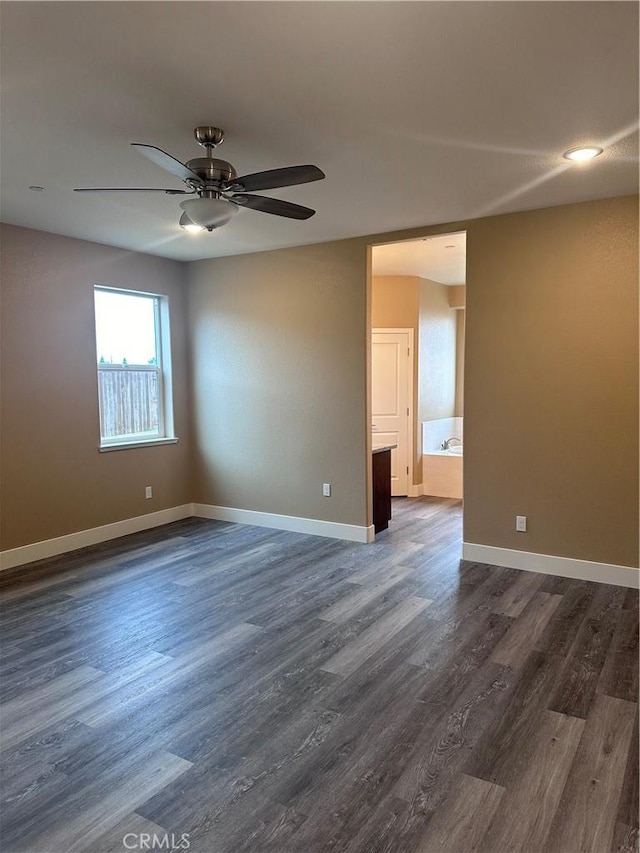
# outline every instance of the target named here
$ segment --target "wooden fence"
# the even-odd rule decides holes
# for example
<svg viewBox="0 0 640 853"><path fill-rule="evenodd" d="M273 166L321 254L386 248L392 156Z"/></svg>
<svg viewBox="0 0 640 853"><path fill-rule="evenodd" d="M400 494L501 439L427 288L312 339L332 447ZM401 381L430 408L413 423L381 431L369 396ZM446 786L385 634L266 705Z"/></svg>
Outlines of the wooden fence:
<svg viewBox="0 0 640 853"><path fill-rule="evenodd" d="M101 437L106 438L142 433L158 434L160 419L159 394L159 369L155 367L129 367L117 365L98 365L98 379Z"/></svg>

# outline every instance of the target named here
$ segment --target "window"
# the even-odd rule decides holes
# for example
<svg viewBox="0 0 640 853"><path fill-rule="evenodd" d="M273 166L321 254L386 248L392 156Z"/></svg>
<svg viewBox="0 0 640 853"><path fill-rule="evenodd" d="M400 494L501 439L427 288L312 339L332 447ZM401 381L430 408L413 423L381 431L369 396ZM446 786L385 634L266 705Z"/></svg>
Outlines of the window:
<svg viewBox="0 0 640 853"><path fill-rule="evenodd" d="M143 443L174 441L171 399L171 384L168 303L167 297L151 294L118 290L96 285L94 292L95 299L96 343L101 449L109 449Z"/></svg>

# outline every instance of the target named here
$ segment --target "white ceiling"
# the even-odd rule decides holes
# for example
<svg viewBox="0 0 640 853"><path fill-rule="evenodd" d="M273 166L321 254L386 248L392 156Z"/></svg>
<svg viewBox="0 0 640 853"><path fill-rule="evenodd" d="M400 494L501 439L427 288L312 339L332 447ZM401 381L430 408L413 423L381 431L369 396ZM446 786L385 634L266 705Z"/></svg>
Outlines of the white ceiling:
<svg viewBox="0 0 640 853"><path fill-rule="evenodd" d="M209 257L337 239L637 191L638 65L638 4L630 2L183 2L2 2L1 69L2 219L8 222L179 259ZM192 129L201 123L222 126L228 136L218 155L232 162L239 174L310 162L326 171L326 181L266 193L316 208L318 215L303 223L246 210L221 230L192 236L178 229L179 198L153 195L82 196L71 191L76 186L183 186L128 146L131 141L155 144L184 161L202 152L192 139ZM584 141L606 146L606 153L588 166L570 165L559 155ZM28 190L30 184L46 187L42 194Z"/></svg>
<svg viewBox="0 0 640 853"><path fill-rule="evenodd" d="M374 246L372 250L372 274L382 276L418 276L446 285L463 285L466 281L466 232L459 232L439 236Z"/></svg>

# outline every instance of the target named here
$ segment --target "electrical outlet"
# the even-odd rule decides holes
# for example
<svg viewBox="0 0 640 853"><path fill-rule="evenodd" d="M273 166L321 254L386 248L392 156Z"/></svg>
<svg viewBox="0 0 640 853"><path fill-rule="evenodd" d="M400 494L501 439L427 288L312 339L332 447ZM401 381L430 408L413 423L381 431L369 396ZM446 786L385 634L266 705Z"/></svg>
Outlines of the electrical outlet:
<svg viewBox="0 0 640 853"><path fill-rule="evenodd" d="M331 484L327 483L324 483L322 489L323 496L330 497L331 495Z"/></svg>
<svg viewBox="0 0 640 853"><path fill-rule="evenodd" d="M527 532L527 516L516 516L516 532Z"/></svg>
<svg viewBox="0 0 640 853"><path fill-rule="evenodd" d="M146 486L145 489L145 498L147 499L151 499L153 495L152 490L152 486Z"/></svg>

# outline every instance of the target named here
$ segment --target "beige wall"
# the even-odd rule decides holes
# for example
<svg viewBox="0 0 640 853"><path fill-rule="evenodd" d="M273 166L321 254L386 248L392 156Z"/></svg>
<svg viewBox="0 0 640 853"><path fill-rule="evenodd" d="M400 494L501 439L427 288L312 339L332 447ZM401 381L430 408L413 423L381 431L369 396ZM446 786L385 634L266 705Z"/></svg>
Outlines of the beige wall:
<svg viewBox="0 0 640 853"><path fill-rule="evenodd" d="M188 390L184 269L180 263L5 224L2 228L2 330L1 517L2 549L9 549L189 502ZM95 283L167 294L170 300L175 422L180 444L100 453L97 390L93 288ZM144 498L144 486L153 485L154 497L149 501Z"/></svg>
<svg viewBox="0 0 640 853"><path fill-rule="evenodd" d="M448 290L447 294L450 307L457 309L462 309L465 307L466 291L466 285L457 285L455 286L448 286Z"/></svg>
<svg viewBox="0 0 640 853"><path fill-rule="evenodd" d="M416 276L381 276L373 275L372 281L371 321L373 328L412 328L414 332L414 338L417 342L419 324L419 287L420 279Z"/></svg>
<svg viewBox="0 0 640 853"><path fill-rule="evenodd" d="M467 301L465 391L465 541L621 565L638 565L638 242L637 197L591 202L475 221L467 232ZM514 515L529 516L529 533L515 533Z"/></svg>
<svg viewBox="0 0 640 853"><path fill-rule="evenodd" d="M455 392L455 407L454 416L459 417L464 417L464 368L465 346L465 309L460 309L456 311L456 369Z"/></svg>
<svg viewBox="0 0 640 853"><path fill-rule="evenodd" d="M190 313L194 390L193 405L197 461L194 473L194 498L196 502L360 525L367 521L366 320L366 247L361 241L346 241L190 263ZM322 483L332 483L332 497L322 497Z"/></svg>
<svg viewBox="0 0 640 853"><path fill-rule="evenodd" d="M619 565L638 566L638 196L627 196L365 237L370 244L467 230L467 277L464 394L465 398L464 539L469 542ZM515 533L515 514L529 516L529 533Z"/></svg>
<svg viewBox="0 0 640 853"><path fill-rule="evenodd" d="M426 279L420 279L419 294L420 337L419 376L419 422L453 417L455 412L456 370L456 333L457 329L456 311L449 307L449 287Z"/></svg>
<svg viewBox="0 0 640 853"><path fill-rule="evenodd" d="M614 564L638 565L638 197L626 197L366 237L327 244L189 264L196 444L191 492L188 488L186 446L98 454L91 286L96 281L173 293L173 341L176 372L186 377L184 341L180 320L181 265L51 235L8 227L3 260L3 519L8 547L116 520L189 500L359 524L365 524L368 426L365 398L367 364L366 263L368 244L467 230L467 303L465 378L465 541ZM176 383L178 431L185 425L186 380ZM151 475L159 483L152 506L139 495ZM515 534L514 514L529 516L529 533ZM334 497L321 498L321 482L333 482Z"/></svg>

